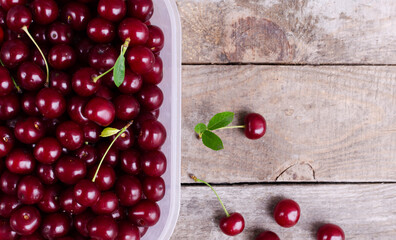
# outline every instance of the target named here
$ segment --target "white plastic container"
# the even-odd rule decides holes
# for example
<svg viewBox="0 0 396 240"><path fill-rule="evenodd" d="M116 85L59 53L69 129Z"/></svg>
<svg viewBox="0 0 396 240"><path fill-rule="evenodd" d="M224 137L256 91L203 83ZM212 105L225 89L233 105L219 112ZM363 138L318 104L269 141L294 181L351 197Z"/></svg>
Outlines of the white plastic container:
<svg viewBox="0 0 396 240"><path fill-rule="evenodd" d="M154 226L150 228L141 240L168 240L171 236L176 224L180 208L180 194L181 188L180 184L181 146L181 26L180 19L176 4L174 0L153 0L154 6L154 14L150 21L152 24L160 27L164 33L165 39L165 45L160 55L163 61L164 76L163 80L159 85L164 94L164 102L160 109L160 115L159 119L164 125L167 131L167 138L161 150L163 151L166 156L168 161L167 170L163 176L166 184L166 192L164 198L158 203L161 210L161 214L159 222Z"/></svg>

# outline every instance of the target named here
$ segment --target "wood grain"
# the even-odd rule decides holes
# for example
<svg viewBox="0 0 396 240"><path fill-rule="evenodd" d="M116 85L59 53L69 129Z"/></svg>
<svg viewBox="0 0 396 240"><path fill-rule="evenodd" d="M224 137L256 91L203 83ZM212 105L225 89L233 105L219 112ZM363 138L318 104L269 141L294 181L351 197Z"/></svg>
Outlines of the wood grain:
<svg viewBox="0 0 396 240"><path fill-rule="evenodd" d="M396 181L396 155L396 67L388 66L322 66L318 67L308 66L183 66L182 133L182 182L189 182L188 173L197 174L208 181L220 183L225 182L298 181ZM223 111L236 111L236 118L232 124L243 124L243 117L249 112L258 112L266 118L268 127L266 135L261 139L255 141L247 139L241 130L221 130L217 132L223 140L226 149L217 152L207 149L197 138L193 130L195 124L202 122L207 123L214 114Z"/></svg>
<svg viewBox="0 0 396 240"><path fill-rule="evenodd" d="M396 64L396 32L394 28L396 24L396 2L391 0L383 0L375 1L371 0L349 1L340 0L328 1L304 0L273 0L269 1L253 0L177 0L182 22L183 46L183 63L226 63L233 62L276 63L298 63L321 64L327 63L370 64Z"/></svg>
<svg viewBox="0 0 396 240"><path fill-rule="evenodd" d="M372 240L376 239L387 240L395 239L396 233L396 206L394 202L396 195L396 184L390 184L341 184L329 185L325 184L275 185L240 186L226 187L214 186L230 212L237 211L245 217L246 227L243 233L235 237L226 237L218 227L218 221L224 214L215 196L207 186L193 186L183 187L181 211L175 231L171 239L175 240L184 239L199 239L222 240L230 239L241 240L252 240L263 230L270 230L276 232L281 239L296 240L314 240L317 229L324 223L333 223L342 227L348 240ZM288 230L277 225L272 216L273 208L281 198L291 198L299 203L301 210L301 217L297 225Z"/></svg>

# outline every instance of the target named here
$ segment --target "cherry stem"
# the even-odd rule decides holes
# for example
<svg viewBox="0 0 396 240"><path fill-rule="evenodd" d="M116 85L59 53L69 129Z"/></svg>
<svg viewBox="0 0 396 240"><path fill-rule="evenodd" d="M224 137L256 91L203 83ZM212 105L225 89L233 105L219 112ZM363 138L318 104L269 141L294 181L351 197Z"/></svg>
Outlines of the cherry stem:
<svg viewBox="0 0 396 240"><path fill-rule="evenodd" d="M103 73L98 76L97 76L93 78L93 82L96 83L100 78L104 76L108 73L112 71L114 68L114 66L112 67Z"/></svg>
<svg viewBox="0 0 396 240"><path fill-rule="evenodd" d="M21 89L17 84L15 80L12 76L10 76L12 81L14 85L17 90L18 93L22 93L22 90ZM0 60L0 64L4 67L5 67L4 63Z"/></svg>
<svg viewBox="0 0 396 240"><path fill-rule="evenodd" d="M230 126L222 127L214 130L228 129L234 129L241 128L245 128L245 125L240 125L236 126Z"/></svg>
<svg viewBox="0 0 396 240"><path fill-rule="evenodd" d="M202 180L197 178L195 175L191 174L189 176L196 182L200 182L205 184L210 187L217 197L227 217L231 216L230 215L226 209L222 201L217 193L212 186L208 183Z"/></svg>
<svg viewBox="0 0 396 240"><path fill-rule="evenodd" d="M131 121L126 124L119 132L110 144L106 151L102 157L94 175L92 179L92 182L95 182L97 175L104 160L107 154L111 148L114 143L123 132L132 125L133 121L132 119Z"/></svg>

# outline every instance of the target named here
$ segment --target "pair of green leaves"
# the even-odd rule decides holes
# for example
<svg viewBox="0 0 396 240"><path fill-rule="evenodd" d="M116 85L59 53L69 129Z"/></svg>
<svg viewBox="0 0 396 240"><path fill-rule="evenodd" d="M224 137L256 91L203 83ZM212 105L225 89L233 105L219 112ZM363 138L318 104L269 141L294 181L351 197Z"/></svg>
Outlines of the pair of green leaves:
<svg viewBox="0 0 396 240"><path fill-rule="evenodd" d="M194 130L199 136L202 140L203 144L209 148L216 151L224 148L222 141L220 137L211 131L223 128L227 126L232 122L234 117L234 113L232 112L223 112L217 114L211 118L207 126L203 123L199 123L195 126Z"/></svg>

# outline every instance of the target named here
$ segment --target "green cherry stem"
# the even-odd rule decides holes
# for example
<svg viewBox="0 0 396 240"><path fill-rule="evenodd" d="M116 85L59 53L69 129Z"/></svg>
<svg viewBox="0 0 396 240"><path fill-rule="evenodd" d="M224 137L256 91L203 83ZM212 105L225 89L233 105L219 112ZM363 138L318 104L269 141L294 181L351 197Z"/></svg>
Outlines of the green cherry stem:
<svg viewBox="0 0 396 240"><path fill-rule="evenodd" d="M195 175L191 174L189 176L196 182L200 182L205 184L209 187L210 187L217 197L227 217L231 216L230 215L226 209L222 201L217 193L212 186L208 183L200 179L198 179Z"/></svg>
<svg viewBox="0 0 396 240"><path fill-rule="evenodd" d="M235 126L230 126L222 127L214 130L228 129L234 129L241 128L245 128L245 125L239 125Z"/></svg>
<svg viewBox="0 0 396 240"><path fill-rule="evenodd" d="M127 127L128 128L132 125L133 121L132 119L131 121L126 124L119 132L110 144L106 151L102 157L94 175L92 179L92 182L95 182L97 175L104 160L107 154L114 143L122 133L126 131Z"/></svg>
<svg viewBox="0 0 396 240"><path fill-rule="evenodd" d="M49 69L47 61L45 56L40 48L34 39L29 32L27 27L25 26L23 26L22 29L28 36L34 44L40 53L45 63L46 69L46 82L45 84L48 88L49 84Z"/></svg>
<svg viewBox="0 0 396 240"><path fill-rule="evenodd" d="M11 80L12 80L14 85L17 90L18 93L22 93L22 90L21 89L17 84L14 78L11 76ZM0 59L0 63L4 68L5 66L1 60Z"/></svg>

